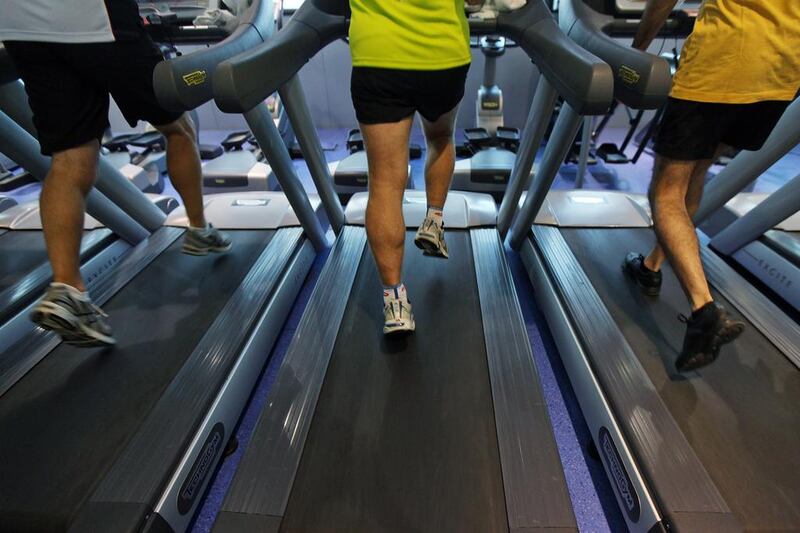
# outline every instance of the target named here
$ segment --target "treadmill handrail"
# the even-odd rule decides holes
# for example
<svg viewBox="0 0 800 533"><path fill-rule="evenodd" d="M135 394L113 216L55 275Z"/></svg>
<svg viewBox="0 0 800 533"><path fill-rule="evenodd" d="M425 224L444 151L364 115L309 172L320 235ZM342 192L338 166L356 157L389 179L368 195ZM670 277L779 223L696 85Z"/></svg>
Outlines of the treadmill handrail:
<svg viewBox="0 0 800 533"><path fill-rule="evenodd" d="M286 83L314 56L328 44L347 35L348 27L348 15L334 14L317 7L317 1L307 0L294 14L285 26L266 42L236 56L228 59L218 65L213 76L213 92L216 103L222 111L230 113L244 113L263 101Z"/></svg>
<svg viewBox="0 0 800 533"><path fill-rule="evenodd" d="M606 32L613 24L614 18L600 13L585 4L583 0L561 0L558 13L559 25L577 44L606 61L612 68L615 80L614 87L614 96L627 106L637 109L657 109L665 103L671 89L672 81L668 62L663 58L626 46L610 37Z"/></svg>
<svg viewBox="0 0 800 533"><path fill-rule="evenodd" d="M302 5L283 29L267 42L221 63L214 74L214 97L221 110L228 112L243 112L253 107L289 80L311 58L329 43L347 35L348 13L347 0L309 0ZM602 114L609 108L613 95L613 78L610 66L569 39L559 28L551 12L541 0L531 0L526 6L513 12L500 14L496 20L469 21L475 33L490 33L502 35L516 41L534 61L542 73L556 88L560 95L581 114Z"/></svg>
<svg viewBox="0 0 800 533"><path fill-rule="evenodd" d="M241 21L232 34L220 42L209 47L178 57L165 60L158 64L153 74L154 87L158 101L165 108L176 111L189 111L212 99L213 95L212 81L216 66L221 62L252 48L265 41L276 31L275 0L254 0L241 17Z"/></svg>

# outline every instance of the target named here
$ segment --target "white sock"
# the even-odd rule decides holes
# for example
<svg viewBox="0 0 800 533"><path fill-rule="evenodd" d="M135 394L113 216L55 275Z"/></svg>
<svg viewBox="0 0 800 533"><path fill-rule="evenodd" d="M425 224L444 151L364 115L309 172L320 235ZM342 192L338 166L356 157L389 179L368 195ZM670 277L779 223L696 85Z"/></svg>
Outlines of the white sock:
<svg viewBox="0 0 800 533"><path fill-rule="evenodd" d="M443 222L443 208L441 207L428 205L426 216L427 218L431 218L435 221L437 225L441 226Z"/></svg>
<svg viewBox="0 0 800 533"><path fill-rule="evenodd" d="M189 228L190 230L198 232L207 232L210 227L210 225L207 221L205 227L199 228L201 227L194 227L190 225Z"/></svg>
<svg viewBox="0 0 800 533"><path fill-rule="evenodd" d="M49 285L52 287L62 288L66 290L74 297L81 300L88 301L90 298L88 292L83 292L72 286L68 284L62 283L54 282Z"/></svg>
<svg viewBox="0 0 800 533"><path fill-rule="evenodd" d="M390 286L384 285L383 289L383 293L384 305L386 305L393 301L400 299L407 302L407 292L404 284L402 283L395 286Z"/></svg>

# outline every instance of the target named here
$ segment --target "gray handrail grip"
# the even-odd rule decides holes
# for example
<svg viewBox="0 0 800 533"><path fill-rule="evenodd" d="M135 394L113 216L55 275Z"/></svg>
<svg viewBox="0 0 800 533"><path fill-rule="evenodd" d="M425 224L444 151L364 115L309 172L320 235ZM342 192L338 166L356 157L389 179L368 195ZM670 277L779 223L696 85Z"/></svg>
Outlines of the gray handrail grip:
<svg viewBox="0 0 800 533"><path fill-rule="evenodd" d="M311 0L304 3L285 27L266 43L220 64L213 77L215 99L221 110L229 112L244 112L277 90L302 68L305 63L329 43L347 34L347 0ZM558 27L550 11L541 0L531 0L526 6L513 12L500 14L495 21L473 22L479 32L493 31L515 40L528 54L561 95L581 114L602 114L609 108L613 95L613 76L608 65L570 40ZM317 6L325 4L327 12Z"/></svg>
<svg viewBox="0 0 800 533"><path fill-rule="evenodd" d="M561 0L558 14L560 27L579 45L607 62L612 69L615 79L614 96L626 105L638 109L657 109L665 103L671 89L672 81L668 62L662 58L633 48L611 38L603 31L614 21L613 17L602 15L588 6L581 0Z"/></svg>
<svg viewBox="0 0 800 533"><path fill-rule="evenodd" d="M275 92L286 83L317 53L329 43L347 35L347 17L340 15L331 15L316 7L314 2L309 0L298 9L283 29L278 32L266 42L219 64L213 76L213 92L216 103L222 111L232 113L242 113L249 110Z"/></svg>
<svg viewBox="0 0 800 533"><path fill-rule="evenodd" d="M189 111L212 99L213 91L211 80L216 66L224 60L237 55L258 45L269 39L276 29L274 20L274 0L255 0L240 17L241 21L231 35L213 46L161 62L157 65L153 75L154 88L159 102L167 109L178 111Z"/></svg>

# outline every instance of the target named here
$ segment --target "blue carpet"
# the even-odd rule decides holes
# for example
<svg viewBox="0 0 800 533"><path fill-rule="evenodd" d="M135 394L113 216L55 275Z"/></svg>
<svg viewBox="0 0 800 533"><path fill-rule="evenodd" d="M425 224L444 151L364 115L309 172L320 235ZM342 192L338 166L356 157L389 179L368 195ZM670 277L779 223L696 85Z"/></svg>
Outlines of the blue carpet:
<svg viewBox="0 0 800 533"><path fill-rule="evenodd" d="M628 530L626 526L601 463L588 456L587 446L591 438L577 400L543 315L536 303L533 289L519 255L507 248L507 256L512 273L546 402L579 530L589 532L615 532Z"/></svg>

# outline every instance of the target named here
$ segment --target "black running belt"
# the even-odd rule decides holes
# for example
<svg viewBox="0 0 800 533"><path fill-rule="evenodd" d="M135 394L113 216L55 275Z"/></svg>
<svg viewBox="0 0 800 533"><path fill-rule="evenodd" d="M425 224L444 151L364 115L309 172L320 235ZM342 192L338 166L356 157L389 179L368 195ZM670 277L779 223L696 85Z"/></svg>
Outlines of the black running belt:
<svg viewBox="0 0 800 533"><path fill-rule="evenodd" d="M504 531L508 529L491 392L470 237L467 231L448 232L449 260L425 257L412 244L413 233L407 237L404 273L416 319L417 333L407 337L385 339L382 333L383 320L380 283L369 249L365 250L339 332L281 528L282 531Z"/></svg>
<svg viewBox="0 0 800 533"><path fill-rule="evenodd" d="M4 323L24 307L40 296L46 285L52 278L52 271L49 265L42 231L34 230L12 230L0 236L0 323ZM81 249L81 261L84 262L94 256L117 238L107 229L84 231Z"/></svg>
<svg viewBox="0 0 800 533"><path fill-rule="evenodd" d="M109 313L118 344L112 351L79 349L62 344L2 397L0 404L0 493L0 531L64 531L152 408L269 241L274 233L261 231L232 231L233 249L229 254L199 257L182 254L180 238L103 307Z"/></svg>
<svg viewBox="0 0 800 533"><path fill-rule="evenodd" d="M650 229L562 229L562 234L637 356L661 397L732 511L747 531L800 530L800 432L800 371L759 332L751 324L735 344L726 346L715 363L697 372L681 374L674 369L685 331L685 325L678 320L678 313L688 313L687 301L675 277L665 264L664 285L659 298L646 297L622 275L621 262L629 251L648 252L655 239ZM745 320L725 298L715 292L714 297L738 319Z"/></svg>
<svg viewBox="0 0 800 533"><path fill-rule="evenodd" d="M18 280L40 264L47 261L47 255L42 231L21 231L11 230L0 236L0 292L15 284Z"/></svg>

